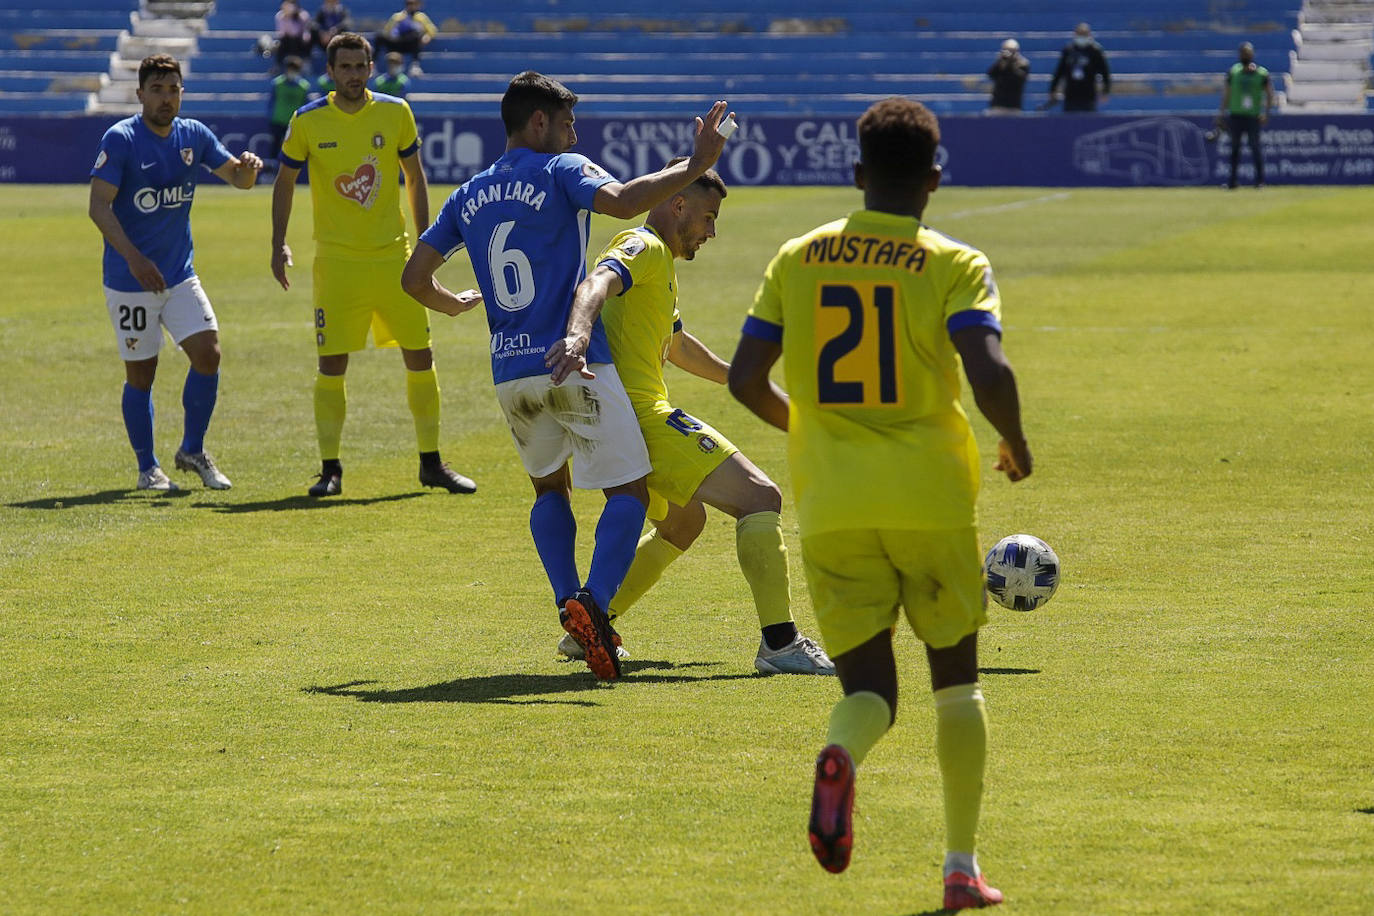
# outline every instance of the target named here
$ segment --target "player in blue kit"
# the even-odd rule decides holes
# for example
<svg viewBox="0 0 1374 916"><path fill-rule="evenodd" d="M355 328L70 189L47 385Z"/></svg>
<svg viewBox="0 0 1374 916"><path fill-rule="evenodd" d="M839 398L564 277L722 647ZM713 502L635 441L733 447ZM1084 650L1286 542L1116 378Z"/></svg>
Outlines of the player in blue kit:
<svg viewBox="0 0 1374 916"><path fill-rule="evenodd" d="M203 123L178 117L183 89L180 64L168 54L147 56L140 64L138 96L143 112L115 124L104 135L91 174L89 216L104 235L103 281L108 309L126 371L122 405L125 426L139 466L138 489L166 491L178 489L161 468L154 454L152 389L164 327L189 358L190 366L183 391L184 435L174 460L177 469L197 472L207 488L228 489L231 484L202 445L217 399L220 356L217 319L193 269L193 250L189 216L202 166L240 189L254 186L263 161L249 151L233 157Z"/></svg>
<svg viewBox="0 0 1374 916"><path fill-rule="evenodd" d="M648 457L634 411L613 366L605 333L595 313L571 314L574 290L585 275L591 211L626 219L644 212L691 184L714 164L725 143L717 128L726 115L727 105L719 101L696 124L696 137L691 158L622 184L584 156L568 152L576 143L573 109L578 96L556 81L530 70L515 76L503 97L501 111L508 141L504 156L454 191L408 261L401 282L407 292L429 308L455 316L484 301L491 335L492 368L499 401L536 494L529 525L551 585L564 629L583 646L588 667L602 680L621 673L614 638L605 611L629 569L646 516ZM569 501L573 487L604 490L607 500L596 530L596 543L586 584L579 577L575 556L576 525ZM447 258L466 246L482 293L453 294L433 277ZM564 384L553 383L550 367L563 374L576 369Z"/></svg>

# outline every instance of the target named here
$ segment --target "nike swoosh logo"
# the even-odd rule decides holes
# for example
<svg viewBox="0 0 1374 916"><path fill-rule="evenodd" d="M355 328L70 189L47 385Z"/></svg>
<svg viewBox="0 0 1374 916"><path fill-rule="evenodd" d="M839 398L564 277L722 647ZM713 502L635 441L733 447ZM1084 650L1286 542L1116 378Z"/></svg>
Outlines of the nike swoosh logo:
<svg viewBox="0 0 1374 916"><path fill-rule="evenodd" d="M152 167L156 165L156 161L146 163L142 163L141 166L144 170Z"/></svg>

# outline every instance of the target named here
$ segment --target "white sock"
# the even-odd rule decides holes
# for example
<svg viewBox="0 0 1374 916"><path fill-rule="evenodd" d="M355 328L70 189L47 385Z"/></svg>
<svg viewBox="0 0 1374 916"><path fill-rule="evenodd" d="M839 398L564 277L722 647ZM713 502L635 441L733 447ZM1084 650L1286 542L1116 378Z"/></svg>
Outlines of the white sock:
<svg viewBox="0 0 1374 916"><path fill-rule="evenodd" d="M958 871L976 879L980 874L975 853L947 852L944 861L943 872L945 879L952 873Z"/></svg>

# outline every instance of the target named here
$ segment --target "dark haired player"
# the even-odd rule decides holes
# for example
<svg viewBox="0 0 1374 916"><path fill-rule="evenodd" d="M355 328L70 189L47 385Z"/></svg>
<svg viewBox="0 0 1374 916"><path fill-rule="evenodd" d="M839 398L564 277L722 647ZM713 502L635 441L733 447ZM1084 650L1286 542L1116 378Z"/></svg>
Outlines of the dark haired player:
<svg viewBox="0 0 1374 916"><path fill-rule="evenodd" d="M682 327L674 259L694 260L697 250L715 235L716 220L727 191L725 182L711 169L686 188L650 210L643 226L618 233L597 260L597 268L577 287L576 302L603 320L614 363L634 408L653 468L647 479L651 530L639 538L634 561L607 611L613 620L622 615L657 582L669 564L682 555L704 530L707 504L735 518L737 557L752 594L762 631L754 667L762 673L834 674L834 667L821 648L798 630L791 616L789 577L780 513L783 499L777 485L713 427L671 404L663 368L666 360L695 375L725 385L729 365ZM572 657L581 657L577 642L565 634L558 650ZM558 368L553 381L563 380Z"/></svg>
<svg viewBox="0 0 1374 916"><path fill-rule="evenodd" d="M568 151L576 144L573 109L578 97L559 82L530 70L513 77L500 105L508 143L503 157L454 191L407 263L402 280L405 290L430 309L456 315L484 301L491 335L492 370L499 401L536 494L529 521L534 541L552 587L562 626L583 648L588 666L601 680L618 677L620 665L605 609L625 578L645 519L649 460L632 408L614 368L604 330L596 316L573 308L574 291L586 273L586 249L592 211L626 219L644 212L701 177L716 162L725 141L717 130L728 108L719 101L697 123L692 158L622 184L585 157ZM607 500L598 524L588 579L581 581L575 559L576 525L569 500L572 487L604 490ZM447 258L466 245L482 296L456 295L435 281L434 274ZM561 376L573 370L565 384L554 384L549 367Z"/></svg>
<svg viewBox="0 0 1374 916"><path fill-rule="evenodd" d="M984 704L977 678L976 632L987 618L974 511L979 479L977 446L960 403L960 359L979 408L1000 434L998 469L1015 482L1030 474L1033 461L1022 432L1015 378L1001 348L1000 299L985 255L920 223L921 216L939 181L937 120L922 104L901 98L874 104L858 121L860 156L854 181L864 194L864 208L785 243L767 268L730 370L730 389L745 405L774 426L787 430L805 568L823 639L833 659L845 694L831 713L828 742L817 759L809 834L813 851L827 871L844 871L850 860L855 770L895 719L898 686L891 637L900 609L927 649L937 716L937 751L943 780L946 821L945 908L979 907L1002 902L979 872L974 852L987 740ZM771 385L768 371L782 357L788 394Z"/></svg>
<svg viewBox="0 0 1374 916"><path fill-rule="evenodd" d="M285 269L293 263L286 236L298 175L309 162L316 248L313 275L314 328L318 362L314 393L314 413L321 460L319 480L307 490L311 497L328 497L342 492L341 441L347 406L345 379L351 353L364 349L370 331L376 347L399 346L406 371L406 397L413 419L419 457L419 483L457 493L475 493L475 482L445 465L439 451L441 404L427 313L402 293L398 282L411 246L400 204L399 174L405 175L405 189L417 233L429 222L428 191L414 114L404 100L366 89L372 70L372 46L359 34L346 32L335 35L327 47L327 74L337 88L300 108L293 117L283 144L272 200L272 274L285 291L290 285Z"/></svg>
<svg viewBox="0 0 1374 916"><path fill-rule="evenodd" d="M114 124L104 135L91 173L89 216L104 235L103 282L108 309L126 371L121 410L138 466L137 489L159 491L178 490L162 469L154 454L152 389L165 328L191 361L183 390L184 436L174 459L177 469L196 472L209 489L228 489L232 485L202 446L217 400L220 357L217 318L194 270L190 212L202 166L237 188L250 189L264 163L250 151L234 158L202 122L179 117L183 87L180 63L167 54L144 57L139 68L137 93L143 112Z"/></svg>

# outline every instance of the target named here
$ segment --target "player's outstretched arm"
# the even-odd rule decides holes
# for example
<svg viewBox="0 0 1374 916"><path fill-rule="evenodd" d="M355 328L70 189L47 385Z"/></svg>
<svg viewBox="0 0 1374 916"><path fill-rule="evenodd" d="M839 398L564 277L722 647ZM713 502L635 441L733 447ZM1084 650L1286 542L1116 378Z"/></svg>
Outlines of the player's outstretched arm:
<svg viewBox="0 0 1374 916"><path fill-rule="evenodd" d="M263 166L263 161L255 154L249 151L245 151L237 157L232 157L213 171L215 175L231 185L244 190L250 189L256 185L259 173Z"/></svg>
<svg viewBox="0 0 1374 916"><path fill-rule="evenodd" d="M781 344L744 333L741 338L728 372L728 385L732 395L767 423L785 431L789 428L789 397L771 381L769 373L782 354Z"/></svg>
<svg viewBox="0 0 1374 916"><path fill-rule="evenodd" d="M165 279L156 265L139 251L126 234L111 206L118 192L118 187L99 178L93 178L91 184L88 211L89 216L109 243L127 262L133 275L146 291L161 292L166 288Z"/></svg>
<svg viewBox="0 0 1374 916"><path fill-rule="evenodd" d="M429 309L453 316L459 315L483 303L483 296L477 290L468 290L455 294L437 281L435 274L444 263L443 255L425 241L419 241L405 266L401 278L401 286L406 293Z"/></svg>
<svg viewBox="0 0 1374 916"><path fill-rule="evenodd" d="M271 268L273 275L284 290L289 290L290 284L285 268L293 266L292 252L286 242L286 234L293 202L295 188L300 170L281 162L273 186L271 214L272 219Z"/></svg>
<svg viewBox="0 0 1374 916"><path fill-rule="evenodd" d="M729 113L727 102L717 100L704 117L695 118L695 143L691 157L654 173L636 178L626 183L610 182L597 190L594 200L594 208L596 212L622 219L628 219L647 211L685 188L711 168L719 158L726 139L718 129Z"/></svg>
<svg viewBox="0 0 1374 916"><path fill-rule="evenodd" d="M600 266L576 287L564 337L546 349L545 360L554 384L559 384L575 371L585 378L592 379L596 377L594 372L587 368L586 355L593 326L607 299L623 292L623 283L618 273L608 267Z"/></svg>
<svg viewBox="0 0 1374 916"><path fill-rule="evenodd" d="M994 469L1004 472L1013 483L1031 475L1033 462L1022 428L1018 392L1014 373L1002 349L1000 335L992 328L978 326L963 329L954 333L951 338L962 359L966 376L978 407L1000 435L999 457Z"/></svg>
<svg viewBox="0 0 1374 916"><path fill-rule="evenodd" d="M685 371L718 384L727 384L730 365L715 354L701 341L685 330L678 332L672 336L667 356L668 360Z"/></svg>

